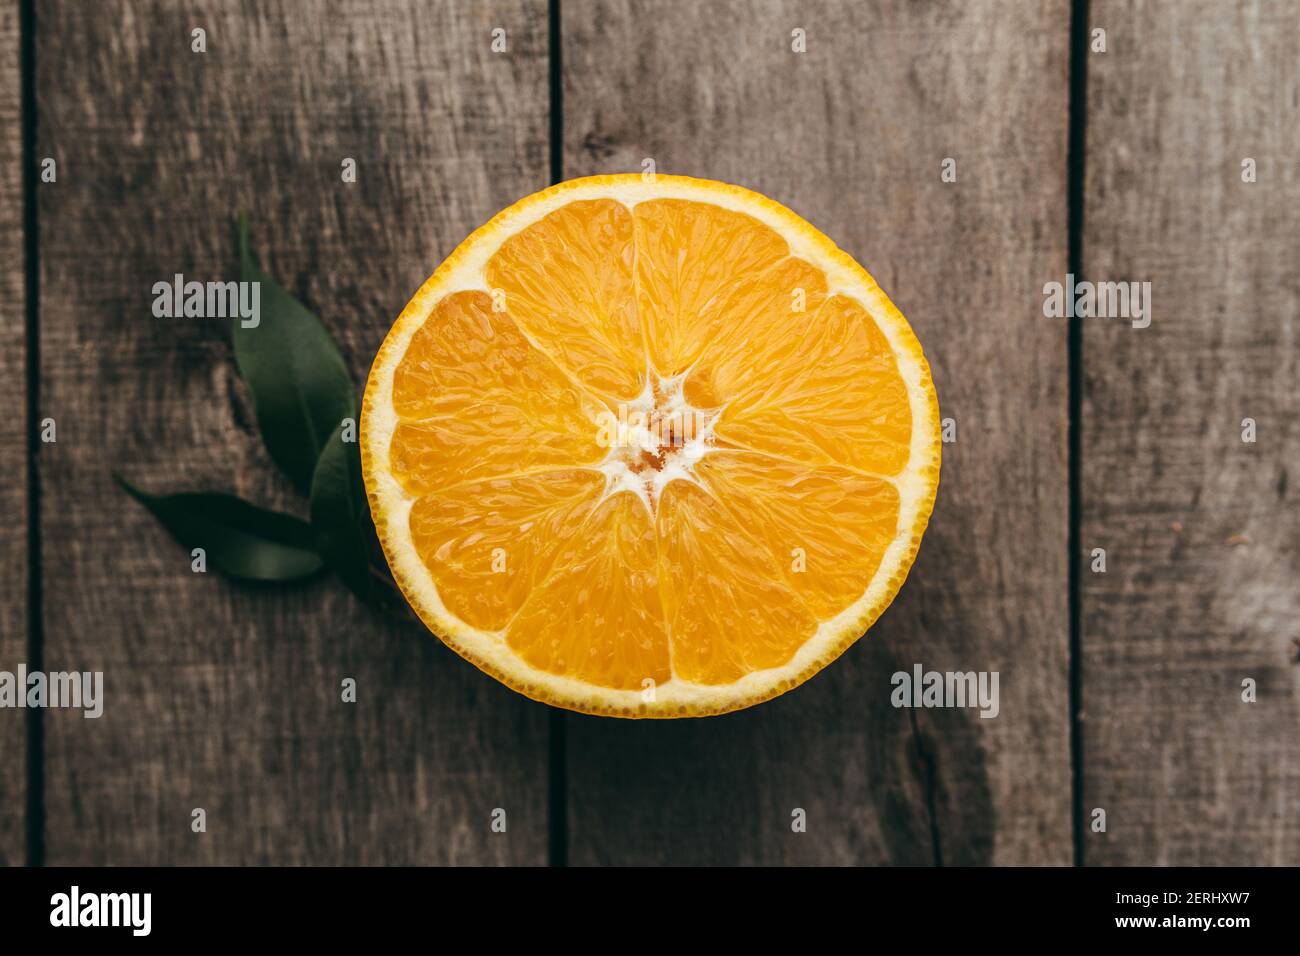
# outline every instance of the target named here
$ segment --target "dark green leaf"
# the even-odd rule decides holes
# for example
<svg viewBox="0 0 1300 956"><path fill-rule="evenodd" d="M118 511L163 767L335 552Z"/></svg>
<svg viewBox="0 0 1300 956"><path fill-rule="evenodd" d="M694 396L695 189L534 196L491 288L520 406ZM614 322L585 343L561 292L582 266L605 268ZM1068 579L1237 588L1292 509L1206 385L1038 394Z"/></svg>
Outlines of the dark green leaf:
<svg viewBox="0 0 1300 956"><path fill-rule="evenodd" d="M374 600L374 583L367 560L373 531L362 475L355 423L340 423L330 437L317 463L311 487L311 523L316 536L317 550L357 596L366 601ZM344 426L351 432L351 441L343 441Z"/></svg>
<svg viewBox="0 0 1300 956"><path fill-rule="evenodd" d="M316 463L333 430L343 418L356 418L356 395L347 367L333 339L317 317L262 271L249 249L246 219L240 218L241 280L260 283L259 324L246 328L238 316L233 323L234 354L241 375L250 388L263 441L274 460L304 495L309 492Z"/></svg>
<svg viewBox="0 0 1300 956"><path fill-rule="evenodd" d="M322 559L315 551L312 529L307 523L296 517L259 508L230 495L210 493L187 493L159 496L139 490L119 476L114 476L123 488L157 517L173 536L187 548L204 548L209 563L222 573L234 578L263 582L288 582L310 577L323 567Z"/></svg>

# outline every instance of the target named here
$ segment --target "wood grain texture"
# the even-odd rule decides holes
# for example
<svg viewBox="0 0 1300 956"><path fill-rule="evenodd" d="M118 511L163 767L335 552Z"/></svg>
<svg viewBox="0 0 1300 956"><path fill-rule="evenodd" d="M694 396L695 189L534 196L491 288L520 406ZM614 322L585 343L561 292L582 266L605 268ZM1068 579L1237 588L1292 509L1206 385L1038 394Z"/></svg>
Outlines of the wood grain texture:
<svg viewBox="0 0 1300 956"><path fill-rule="evenodd" d="M1085 861L1091 864L1300 865L1300 498L1300 398L1297 394L1300 317L1300 239L1295 220L1299 202L1300 21L1295 4L1239 3L1132 4L1092 0L1092 25L1107 29L1108 51L1088 57L1087 204L1082 265L1087 279L1151 281L1153 321L1146 330L1103 319L1084 321L1083 498L1082 547L1107 549L1106 574L1083 573L1084 779L1086 809L1105 808L1108 832L1087 834ZM1258 182L1242 182L1242 160L1257 162ZM1242 442L1244 418L1257 421L1258 441ZM1257 703L1242 702L1243 681L1257 683Z"/></svg>
<svg viewBox="0 0 1300 956"><path fill-rule="evenodd" d="M261 592L191 573L189 556L110 481L115 468L151 490L234 490L253 500L303 511L262 450L247 397L236 377L225 320L154 319L151 285L178 273L200 281L237 278L234 217L247 210L264 267L318 311L339 339L359 388L388 325L431 270L470 230L510 201L546 184L548 99L545 2L433 3L423 0L255 4L70 1L38 4L39 151L58 159L58 184L40 190L42 413L58 419L58 443L41 452L48 667L105 671L106 711L98 721L59 711L47 719L48 860L54 864L544 863L547 841L546 711L478 674L417 626L396 626L360 606L335 582ZM491 29L508 30L509 53L490 53ZM340 704L340 681L357 679L358 704ZM206 809L207 833L191 833L191 810ZM340 181L343 158L357 160L357 183ZM506 808L508 833L491 833L491 814ZM207 53L191 52L191 30L207 32Z"/></svg>
<svg viewBox="0 0 1300 956"><path fill-rule="evenodd" d="M0 537L0 670L13 672L17 664L28 661L27 637L28 539L26 381L26 317L25 244L22 151L22 103L20 19L16 3L0 8L0 178L7 186L0 194L0 384L8 412L0 418ZM22 865L26 855L25 815L27 786L27 711L4 709L0 711L0 865Z"/></svg>
<svg viewBox="0 0 1300 956"><path fill-rule="evenodd" d="M565 176L640 169L652 157L659 171L735 181L782 201L826 232L867 267L911 320L932 363L943 415L957 421L957 442L946 446L937 506L910 580L870 636L803 688L748 712L700 721L648 725L569 717L571 859L576 863L1067 864L1071 859L1067 588L1066 343L1064 326L1042 319L1040 286L1065 272L1069 3L637 3L610 1L563 4ZM998 670L1002 713L984 720L971 710L898 711L889 704L891 674L917 663L936 670ZM958 182L940 181L945 157L957 159ZM791 833L793 809L807 811L807 833ZM806 30L807 53L790 52L794 28Z"/></svg>

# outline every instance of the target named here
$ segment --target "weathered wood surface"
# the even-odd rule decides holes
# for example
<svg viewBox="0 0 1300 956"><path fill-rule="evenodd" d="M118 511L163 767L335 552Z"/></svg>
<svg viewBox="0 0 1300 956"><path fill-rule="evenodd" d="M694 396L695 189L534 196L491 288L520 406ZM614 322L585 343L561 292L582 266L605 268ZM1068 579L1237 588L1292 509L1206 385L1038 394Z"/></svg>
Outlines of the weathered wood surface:
<svg viewBox="0 0 1300 956"><path fill-rule="evenodd" d="M1066 385L1066 328L1041 317L1041 285L1065 273L1069 3L674 3L663 5L611 1L563 4L565 176L640 169L652 157L659 170L733 181L767 193L804 215L865 264L913 323L932 364L943 415L957 421L957 442L946 446L937 507L908 583L871 635L802 689L750 711L702 721L642 725L569 717L570 859L575 863L733 863L1068 864L1072 861L1068 691ZM890 675L920 662L928 669L1000 671L1001 714L983 720L970 710L897 711L889 704ZM957 160L957 183L941 182L940 165L947 156ZM807 810L807 833L791 833L793 809ZM791 52L792 29L806 30L807 53Z"/></svg>
<svg viewBox="0 0 1300 956"><path fill-rule="evenodd" d="M260 592L191 573L189 556L110 481L115 469L153 490L234 490L253 500L301 509L261 448L221 320L152 318L150 286L179 272L200 280L237 278L234 217L247 210L264 266L316 309L339 338L359 388L379 342L406 299L459 240L495 210L547 183L547 24L545 0L474 4L381 0L345 5L67 1L37 4L39 151L58 159L58 184L40 188L42 413L58 420L58 443L41 451L46 667L105 671L107 700L99 721L65 711L46 714L47 846L49 863L545 863L547 842L547 713L462 663L420 628L391 626L328 581L291 592ZM509 54L490 53L491 29L508 30ZM357 679L359 703L340 704L342 678ZM492 810L507 809L508 833L491 833ZM191 30L205 28L208 53L191 52ZM191 810L207 812L207 833L191 833ZM345 156L357 161L357 183L340 181Z"/></svg>
<svg viewBox="0 0 1300 956"><path fill-rule="evenodd" d="M1300 153L1300 17L1295 3L1128 3L1093 0L1091 21L1107 30L1108 52L1089 56L1084 272L1089 279L1151 281L1153 321L1145 330L1102 319L1084 322L1083 491L1082 547L1107 549L1106 573L1083 572L1084 808L1107 811L1107 832L1086 835L1087 864L1298 864L1300 857L1300 501L1295 488L1300 471L1300 302L1297 157ZM1241 180L1246 157L1257 161L1257 183ZM1242 442L1244 418L1257 422L1257 442ZM1243 679L1257 683L1257 703L1243 703Z"/></svg>
<svg viewBox="0 0 1300 956"><path fill-rule="evenodd" d="M59 1L36 4L37 156L58 160L58 182L39 185L40 416L57 419L58 443L39 448L46 668L106 671L105 717L45 712L46 859L52 863L544 863L547 858L548 711L500 688L415 628L387 624L328 581L287 592L250 590L190 573L188 556L109 480L114 469L155 490L214 489L302 511L262 450L221 321L153 319L150 286L179 272L199 280L235 278L233 216L247 210L264 266L319 311L341 341L358 385L389 322L433 266L482 219L549 180L547 2L382 1L245 5ZM575 0L563 3L563 175L657 168L743 183L789 204L865 263L918 329L958 441L946 445L939 501L911 579L871 635L802 689L751 711L705 721L641 724L565 716L568 858L573 863L1070 863L1071 848L1067 609L1066 323L1042 318L1042 284L1066 274L1069 2L936 4ZM1088 55L1084 278L1153 282L1152 327L1084 319L1082 437L1083 803L1107 810L1107 833L1085 832L1086 864L1300 863L1300 749L1297 369L1300 34L1292 4L1090 2L1090 25L1107 28L1108 52ZM0 424L0 670L27 660L26 410ZM0 377L21 409L26 381L23 191L0 193ZM933 670L998 670L1002 712L893 710L888 677L919 662ZM0 865L25 859L26 712L0 711ZM22 183L20 23L13 3L0 12L0 175ZM358 679L359 703L338 703L341 678ZM1089 572L1091 548L1107 549L1107 573ZM508 834L489 831L493 808L508 810ZM508 30L508 53L489 52L495 26ZM342 158L357 159L358 183L340 181ZM193 28L207 30L208 53L190 52ZM208 833L190 832L193 808L207 810ZM808 832L791 833L792 809L807 811ZM1257 160L1258 183L1241 182L1244 158ZM793 29L807 31L807 53L790 52ZM939 179L946 157L957 160L957 183ZM1245 417L1257 421L1258 441L1240 441ZM1256 681L1257 703L1241 702L1243 679Z"/></svg>
<svg viewBox="0 0 1300 956"><path fill-rule="evenodd" d="M0 381L7 410L0 418L0 572L0 670L13 671L17 664L28 660L27 636L28 536L26 386L26 318L24 200L22 165L22 127L19 11L14 3L0 8L0 180L6 184L0 195ZM26 851L27 711L0 709L0 865L19 865L25 861Z"/></svg>

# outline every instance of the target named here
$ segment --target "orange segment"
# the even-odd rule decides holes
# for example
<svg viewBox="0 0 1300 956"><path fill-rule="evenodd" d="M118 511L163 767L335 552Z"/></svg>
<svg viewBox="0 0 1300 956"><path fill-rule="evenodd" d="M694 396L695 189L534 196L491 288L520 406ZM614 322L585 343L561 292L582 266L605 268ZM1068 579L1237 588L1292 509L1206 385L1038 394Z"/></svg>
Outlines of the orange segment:
<svg viewBox="0 0 1300 956"><path fill-rule="evenodd" d="M610 688L638 691L666 683L670 678L668 641L663 627L664 615L660 597L655 534L649 515L635 496L621 492L601 503L579 534L557 559L557 569L542 588L536 589L508 631L508 643L527 663L548 673Z"/></svg>
<svg viewBox="0 0 1300 956"><path fill-rule="evenodd" d="M668 627L672 637L674 672L686 680L704 684L728 684L754 671L786 664L816 628L817 621L784 581L782 569L770 551L756 540L718 501L693 484L678 481L665 487L658 514Z"/></svg>
<svg viewBox="0 0 1300 956"><path fill-rule="evenodd" d="M818 339L815 317L827 295L825 274L802 259L786 258L733 291L719 312L732 320L716 322L709 340L705 342L685 383L685 396L695 407L716 408L749 394L769 388L802 364L806 365L813 359L798 354L801 343L805 348Z"/></svg>
<svg viewBox="0 0 1300 956"><path fill-rule="evenodd" d="M621 203L604 200L569 204L504 242L488 264L487 280L492 288L504 291L507 310L539 346L593 390L622 398L631 398L641 393L645 379L644 342L632 292L633 229L631 212Z"/></svg>
<svg viewBox="0 0 1300 956"><path fill-rule="evenodd" d="M652 362L661 373L670 377L686 370L722 328L735 327L740 316L749 317L735 300L738 294L748 293L753 298L764 298L769 290L754 284L754 279L788 255L788 245L778 234L751 217L706 204L676 200L651 200L635 206L637 302L649 344Z"/></svg>
<svg viewBox="0 0 1300 956"><path fill-rule="evenodd" d="M393 408L400 419L389 450L391 470L409 494L419 495L460 482L548 466L569 466L599 461L605 453L596 442L596 404L525 339L509 316L493 310L490 296L481 292L459 292L442 299L412 339L405 358L394 373Z"/></svg>
<svg viewBox="0 0 1300 956"><path fill-rule="evenodd" d="M908 391L899 372L893 350L864 307L843 295L827 299L814 316L811 333L789 343L785 364L786 374L768 378L766 389L741 390L727 408L715 430L718 436L741 445L808 464L839 464L881 475L895 475L907 464L910 454L912 419Z"/></svg>
<svg viewBox="0 0 1300 956"><path fill-rule="evenodd" d="M711 455L700 462L695 473L704 487L735 518L735 523L759 540L781 569L785 582L818 620L829 620L852 604L865 590L897 532L899 497L897 490L887 481L832 466L814 468L739 450Z"/></svg>
<svg viewBox="0 0 1300 956"><path fill-rule="evenodd" d="M472 626L492 631L503 629L552 568L557 553L574 536L600 497L605 481L597 471L557 470L458 485L415 500L410 517L412 540L421 560L429 569L450 611Z"/></svg>
<svg viewBox="0 0 1300 956"><path fill-rule="evenodd" d="M361 430L363 468L375 523L396 581L429 628L460 654L517 690L553 704L593 713L658 717L720 713L760 702L798 685L849 647L888 605L909 569L933 505L939 466L938 408L927 364L908 324L862 268L794 213L739 187L677 177L609 176L563 184L519 202L466 240L408 305L381 348L367 386Z"/></svg>

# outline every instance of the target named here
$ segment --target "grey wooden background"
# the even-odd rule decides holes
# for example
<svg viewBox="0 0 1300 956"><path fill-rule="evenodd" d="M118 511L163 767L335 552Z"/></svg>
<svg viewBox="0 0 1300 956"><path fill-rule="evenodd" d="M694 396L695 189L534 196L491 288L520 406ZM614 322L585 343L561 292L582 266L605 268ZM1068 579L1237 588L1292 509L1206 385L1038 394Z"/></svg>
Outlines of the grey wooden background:
<svg viewBox="0 0 1300 956"><path fill-rule="evenodd" d="M0 381L12 410L0 420L0 664L106 672L105 716L0 710L0 863L415 864L1300 864L1300 442L1296 336L1300 318L1300 2L1053 0L942 2L284 0L280 3L29 0L0 9ZM222 323L153 319L150 286L163 277L232 277L235 215L249 211L263 265L324 316L360 383L391 320L433 267L480 221L557 177L639 169L648 156L660 170L741 182L792 206L865 263L911 320L932 362L943 414L956 420L933 520L907 585L871 635L804 688L750 711L701 721L640 724L562 714L513 695L418 629L382 620L328 581L290 592L251 590L190 573L188 558L109 478L115 468L156 490L227 489L279 507L301 508L262 450ZM1086 278L1153 282L1152 327L1043 318L1042 286L1074 269ZM1000 671L1001 714L891 708L888 675L912 667ZM1106 29L1106 53L1088 52L1086 27ZM358 680L358 704L336 702L345 676ZM57 421L55 445L32 440L45 417ZM36 178L44 157L57 160L57 183ZM190 52L192 28L207 30L208 53ZM207 810L208 833L190 832L192 808ZM339 181L342 158L357 160L357 183ZM1257 160L1258 183L1241 182L1242 158ZM1258 442L1241 442L1242 418L1258 421ZM1107 549L1107 573L1090 572L1094 547ZM807 30L807 53L790 52L792 29ZM807 810L807 833L790 832L793 808ZM507 30L508 52L490 51L493 28ZM958 182L940 181L944 158L957 159ZM508 810L508 833L489 828L496 807ZM1257 681L1257 703L1241 702L1242 679ZM1107 810L1107 832L1091 831L1094 807Z"/></svg>

